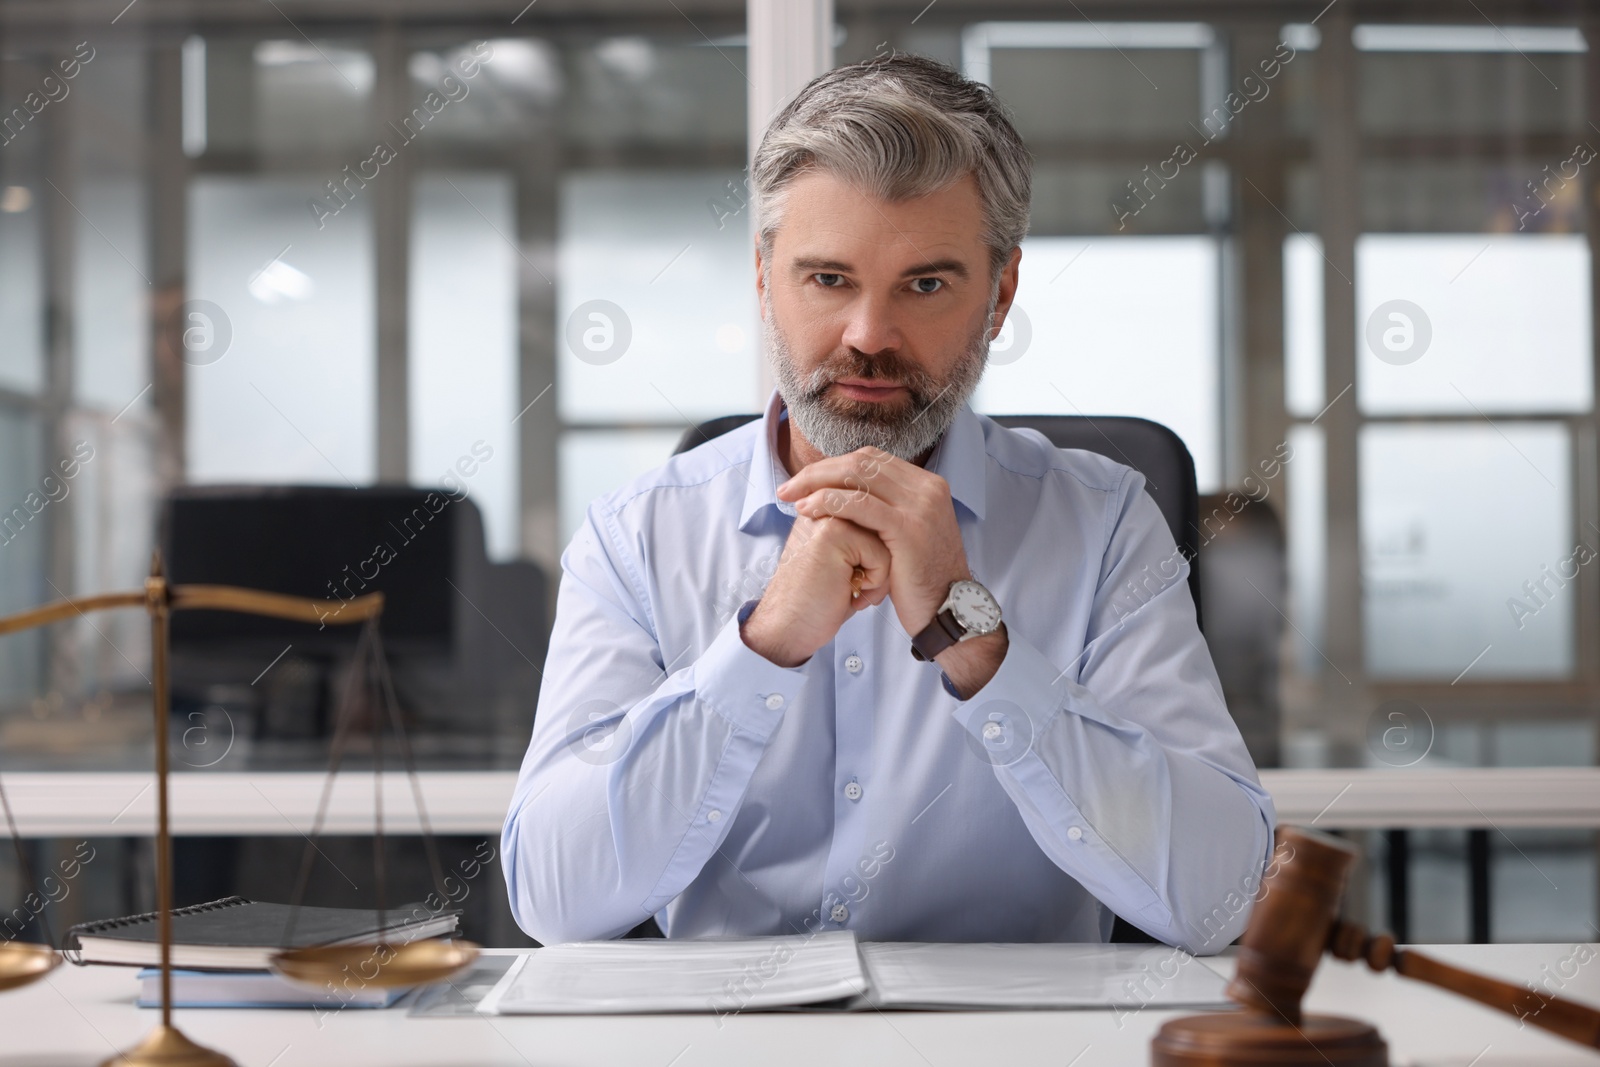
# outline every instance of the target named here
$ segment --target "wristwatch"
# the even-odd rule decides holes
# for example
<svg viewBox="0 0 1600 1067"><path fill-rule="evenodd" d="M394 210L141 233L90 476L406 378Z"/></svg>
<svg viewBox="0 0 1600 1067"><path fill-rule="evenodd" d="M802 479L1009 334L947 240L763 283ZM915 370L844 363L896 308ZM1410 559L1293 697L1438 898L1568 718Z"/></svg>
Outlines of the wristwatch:
<svg viewBox="0 0 1600 1067"><path fill-rule="evenodd" d="M957 580L951 583L946 598L927 627L912 638L912 654L918 661L931 661L939 654L956 643L995 632L1001 624L1001 609L994 597L984 586L973 580Z"/></svg>

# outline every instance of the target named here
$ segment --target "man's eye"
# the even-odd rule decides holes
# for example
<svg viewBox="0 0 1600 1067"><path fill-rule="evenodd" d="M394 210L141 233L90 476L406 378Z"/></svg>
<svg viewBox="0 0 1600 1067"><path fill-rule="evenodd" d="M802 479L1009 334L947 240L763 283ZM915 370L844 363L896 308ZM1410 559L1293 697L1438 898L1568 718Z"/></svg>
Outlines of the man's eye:
<svg viewBox="0 0 1600 1067"><path fill-rule="evenodd" d="M835 273L818 273L813 276L821 286L830 288L839 286L843 281L843 275Z"/></svg>
<svg viewBox="0 0 1600 1067"><path fill-rule="evenodd" d="M938 291L943 287L944 283L942 279L934 277L914 279L913 286L916 291L923 294L931 294Z"/></svg>

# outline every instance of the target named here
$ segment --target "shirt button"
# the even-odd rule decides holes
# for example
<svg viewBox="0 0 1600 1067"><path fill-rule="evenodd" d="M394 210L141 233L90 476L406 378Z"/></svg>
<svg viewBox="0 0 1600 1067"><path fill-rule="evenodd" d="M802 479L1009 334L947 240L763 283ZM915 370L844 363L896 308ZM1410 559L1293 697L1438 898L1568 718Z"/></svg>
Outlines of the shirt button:
<svg viewBox="0 0 1600 1067"><path fill-rule="evenodd" d="M984 724L982 731L984 738L989 741L997 741L1003 738L1005 731L1001 723L992 721Z"/></svg>
<svg viewBox="0 0 1600 1067"><path fill-rule="evenodd" d="M841 924L847 921L849 917L849 912L847 907L842 904L836 904L832 909L830 915L833 921Z"/></svg>
<svg viewBox="0 0 1600 1067"><path fill-rule="evenodd" d="M771 710L779 710L784 706L785 700L781 694L775 693L768 695L765 701L766 707Z"/></svg>
<svg viewBox="0 0 1600 1067"><path fill-rule="evenodd" d="M863 791L861 786L857 781L851 780L844 788L844 794L850 801L856 801L861 798Z"/></svg>
<svg viewBox="0 0 1600 1067"><path fill-rule="evenodd" d="M1081 828L1077 826L1073 826L1068 829L1067 834L1068 838L1073 841L1081 840L1083 836L1083 832Z"/></svg>
<svg viewBox="0 0 1600 1067"><path fill-rule="evenodd" d="M859 674L863 668L864 664L862 659L857 655L852 654L846 658L845 663L846 670L852 674Z"/></svg>
<svg viewBox="0 0 1600 1067"><path fill-rule="evenodd" d="M707 813L707 820L712 823L719 821L722 816L721 810L713 809Z"/></svg>

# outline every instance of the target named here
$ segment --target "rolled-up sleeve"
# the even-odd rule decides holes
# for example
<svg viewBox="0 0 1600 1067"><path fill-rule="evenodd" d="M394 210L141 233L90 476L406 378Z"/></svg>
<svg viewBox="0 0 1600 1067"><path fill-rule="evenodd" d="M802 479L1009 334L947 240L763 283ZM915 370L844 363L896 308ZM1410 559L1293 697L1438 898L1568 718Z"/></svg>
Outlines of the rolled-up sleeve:
<svg viewBox="0 0 1600 1067"><path fill-rule="evenodd" d="M1225 704L1208 650L1198 629L1187 581L1188 568L1138 473L1130 471L1108 501L1106 551L1087 642L1076 662L1055 664L1010 624L1006 657L990 681L953 713L984 751L1035 840L1051 860L1122 917L1163 941L1203 954L1221 950L1242 930L1272 844L1275 814Z"/></svg>
<svg viewBox="0 0 1600 1067"><path fill-rule="evenodd" d="M805 681L806 667L780 668L744 644L739 628L756 601L749 601L723 625L695 661L666 670L634 562L626 557L604 501L591 506L586 522L563 554L556 622L540 692L539 712L502 834L503 865L513 914L522 929L542 943L616 937L653 915L686 888L722 843L767 745Z"/></svg>

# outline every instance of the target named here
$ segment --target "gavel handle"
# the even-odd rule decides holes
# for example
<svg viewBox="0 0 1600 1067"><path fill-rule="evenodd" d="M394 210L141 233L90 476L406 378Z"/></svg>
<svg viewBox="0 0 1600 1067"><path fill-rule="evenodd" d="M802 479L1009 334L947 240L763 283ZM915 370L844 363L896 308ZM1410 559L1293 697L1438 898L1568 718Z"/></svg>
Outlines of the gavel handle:
<svg viewBox="0 0 1600 1067"><path fill-rule="evenodd" d="M1600 1048L1600 1011L1526 986L1520 986L1457 968L1411 950L1400 950L1395 953L1393 968L1399 974L1443 988L1518 1017L1524 1022L1544 1029L1591 1048Z"/></svg>
<svg viewBox="0 0 1600 1067"><path fill-rule="evenodd" d="M1376 972L1391 968L1403 976L1454 992L1590 1048L1600 1048L1600 1010L1556 997L1540 989L1515 984L1464 970L1413 950L1396 948L1390 934L1372 936L1356 924L1337 922L1330 937L1329 949L1338 959L1363 960Z"/></svg>

